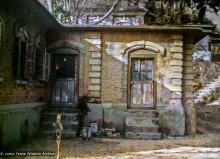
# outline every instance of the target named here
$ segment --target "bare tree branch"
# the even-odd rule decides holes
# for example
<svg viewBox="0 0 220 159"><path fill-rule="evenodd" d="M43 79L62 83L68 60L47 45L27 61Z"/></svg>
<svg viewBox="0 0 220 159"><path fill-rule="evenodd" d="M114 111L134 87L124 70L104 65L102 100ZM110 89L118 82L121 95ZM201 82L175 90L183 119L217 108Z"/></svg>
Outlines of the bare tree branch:
<svg viewBox="0 0 220 159"><path fill-rule="evenodd" d="M100 23L109 17L115 9L120 1L121 0L115 0L115 1L112 6L106 14L99 20L93 23L93 25L96 25Z"/></svg>

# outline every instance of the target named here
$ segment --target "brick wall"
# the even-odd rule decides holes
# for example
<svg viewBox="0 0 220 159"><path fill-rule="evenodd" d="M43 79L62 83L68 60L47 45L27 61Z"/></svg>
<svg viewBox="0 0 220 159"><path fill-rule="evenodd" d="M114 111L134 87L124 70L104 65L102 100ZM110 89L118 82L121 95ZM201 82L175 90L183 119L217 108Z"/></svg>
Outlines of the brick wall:
<svg viewBox="0 0 220 159"><path fill-rule="evenodd" d="M11 11L7 10L3 16L4 21L5 23L5 27L3 35L4 37L4 42L0 49L0 73L3 80L3 81L0 82L0 104L24 103L33 102L38 102L45 101L46 97L45 84L39 84L39 82L34 80L31 78L29 79L27 84L23 85L20 85L16 84L16 78L13 74L13 70L18 69L13 65L14 41L15 37L14 28L13 28L15 23L20 17L16 13L16 12L11 13ZM33 40L37 33L45 29L41 27L40 24L35 23L33 18L32 20L27 21L25 26L28 33L30 37L30 42L33 43Z"/></svg>
<svg viewBox="0 0 220 159"><path fill-rule="evenodd" d="M130 32L103 32L102 35L102 75L101 82L102 102L121 103L127 103L127 69L127 64L119 59L119 55L123 53L121 49L128 43L134 41L142 41L142 40L154 42L166 46L168 49L171 42L169 39L170 35L163 33L136 32L128 33ZM168 56L164 58L158 55L158 76L156 80L163 81L163 71L166 67L166 61L168 61L170 57ZM162 85L158 83L158 87L162 87L164 88L159 89L161 95L158 100L165 100L160 98L165 96L169 90L167 90ZM165 94L162 92L166 92Z"/></svg>

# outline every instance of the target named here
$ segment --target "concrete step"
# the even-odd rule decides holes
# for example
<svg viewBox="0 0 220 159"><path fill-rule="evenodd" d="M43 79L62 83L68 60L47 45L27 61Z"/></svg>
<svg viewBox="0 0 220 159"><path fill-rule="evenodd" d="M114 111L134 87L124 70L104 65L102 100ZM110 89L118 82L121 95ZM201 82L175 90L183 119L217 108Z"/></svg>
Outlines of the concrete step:
<svg viewBox="0 0 220 159"><path fill-rule="evenodd" d="M126 132L126 138L131 139L135 139L150 140L157 140L161 139L162 136L161 133L144 133L130 132Z"/></svg>
<svg viewBox="0 0 220 159"><path fill-rule="evenodd" d="M71 138L75 138L77 133L76 131L62 131L61 136L61 138L66 138L64 139ZM41 135L44 137L52 139L56 139L56 131L41 131Z"/></svg>

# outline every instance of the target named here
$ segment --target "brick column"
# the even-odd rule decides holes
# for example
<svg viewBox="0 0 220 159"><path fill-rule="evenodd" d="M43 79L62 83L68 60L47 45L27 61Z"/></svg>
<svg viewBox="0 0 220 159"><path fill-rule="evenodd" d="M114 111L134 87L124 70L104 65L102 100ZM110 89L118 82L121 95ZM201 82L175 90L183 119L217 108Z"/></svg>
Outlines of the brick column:
<svg viewBox="0 0 220 159"><path fill-rule="evenodd" d="M192 50L194 46L193 43L193 41L188 39L184 41L183 61L183 104L186 116L186 132L188 135L192 135L196 134L196 111L194 106L193 103L194 96L193 91L193 71L192 54Z"/></svg>

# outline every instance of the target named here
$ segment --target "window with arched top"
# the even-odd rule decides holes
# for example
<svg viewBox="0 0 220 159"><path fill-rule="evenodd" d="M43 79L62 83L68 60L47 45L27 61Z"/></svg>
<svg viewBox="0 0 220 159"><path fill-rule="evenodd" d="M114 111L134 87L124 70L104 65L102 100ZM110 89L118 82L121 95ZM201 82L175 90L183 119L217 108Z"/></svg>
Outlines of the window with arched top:
<svg viewBox="0 0 220 159"><path fill-rule="evenodd" d="M30 42L29 36L25 29L22 27L18 28L16 28L14 46L14 73L16 77L17 81L17 84L26 84L28 79L31 78L31 70L32 65L31 61L33 53L33 46Z"/></svg>

